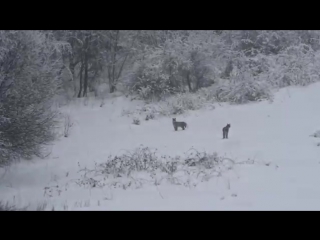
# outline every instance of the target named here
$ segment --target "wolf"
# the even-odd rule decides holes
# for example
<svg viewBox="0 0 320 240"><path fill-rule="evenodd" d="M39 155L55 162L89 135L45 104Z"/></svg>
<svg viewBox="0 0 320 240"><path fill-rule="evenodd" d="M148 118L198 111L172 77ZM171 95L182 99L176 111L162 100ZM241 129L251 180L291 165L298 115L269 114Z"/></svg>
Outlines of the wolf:
<svg viewBox="0 0 320 240"><path fill-rule="evenodd" d="M223 126L222 132L223 130L223 139L228 139L228 133L231 126L232 125L228 124L224 127Z"/></svg>
<svg viewBox="0 0 320 240"><path fill-rule="evenodd" d="M187 126L187 123L185 122L177 122L175 117L174 119L173 117L172 121L175 131L177 131L180 126L184 131Z"/></svg>

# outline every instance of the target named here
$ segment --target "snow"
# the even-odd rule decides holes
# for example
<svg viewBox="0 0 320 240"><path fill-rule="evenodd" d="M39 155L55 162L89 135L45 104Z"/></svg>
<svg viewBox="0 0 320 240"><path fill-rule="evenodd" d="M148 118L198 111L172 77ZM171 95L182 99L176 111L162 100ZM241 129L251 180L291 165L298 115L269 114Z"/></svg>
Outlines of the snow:
<svg viewBox="0 0 320 240"><path fill-rule="evenodd" d="M186 121L189 127L184 131L174 131L170 117L164 117L147 121L141 116L141 125L132 125L132 117L121 116L123 108L134 107L142 103L122 97L116 97L105 100L105 105L100 108L100 103L90 100L85 106L81 100L66 107L62 110L69 114L74 123L68 138L61 137L52 147L50 156L46 159L37 159L27 162L20 162L1 172L0 179L0 199L4 202L8 201L22 207L28 205L30 209L35 209L41 203L46 203L48 211L53 207L57 210L320 210L320 188L318 187L320 179L320 149L317 145L320 139L310 136L320 129L320 113L317 109L320 101L320 82L306 87L291 87L283 89L276 93L273 103L266 101L242 105L217 104L215 110L205 110L191 111L183 115L176 116L177 121ZM105 162L110 154L115 155L120 154L127 150L132 150L142 145L158 149L159 153L173 156L181 155L193 147L201 151L213 152L227 156L238 162L249 160L253 160L252 164L238 164L230 172L200 184L193 188L168 184L153 186L147 185L139 189L83 188L73 183L80 177L78 165L91 167L96 163ZM231 124L228 140L222 140L222 129L227 123ZM50 198L43 189L49 186L59 186L53 188Z"/></svg>

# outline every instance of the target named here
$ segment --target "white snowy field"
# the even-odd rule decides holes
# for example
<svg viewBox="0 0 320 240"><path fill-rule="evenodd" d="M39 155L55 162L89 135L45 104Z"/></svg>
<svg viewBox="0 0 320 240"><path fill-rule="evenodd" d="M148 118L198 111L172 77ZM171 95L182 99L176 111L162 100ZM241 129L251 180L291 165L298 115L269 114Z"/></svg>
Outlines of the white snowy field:
<svg viewBox="0 0 320 240"><path fill-rule="evenodd" d="M53 145L51 155L45 160L38 159L13 165L0 175L0 199L4 202L8 201L19 207L29 206L31 210L42 204L46 204L46 209L65 210L320 210L320 148L317 144L320 139L309 136L320 129L320 82L306 87L291 87L283 89L276 93L273 103L268 101L236 106L225 105L221 106L217 105L214 110L202 110L189 112L184 115L176 116L178 121L185 121L189 124L187 130L175 132L172 125L171 118L167 117L146 121L141 116L141 125L132 125L132 117L121 117L122 109L137 104L122 97L109 100L101 109L98 102L92 102L85 106L79 102L62 109L70 114L74 124L67 139L63 137ZM191 188L169 184L161 184L157 186L147 185L139 189L85 188L77 185L74 181L80 178L79 167L93 167L95 162L105 162L110 154L115 155L120 154L127 150L132 150L142 145L158 149L159 153L173 156L182 154L193 147L200 151L215 152L239 162L253 160L252 164L238 164L227 173ZM229 139L222 140L222 129L227 123L231 124ZM52 187L50 193L44 187Z"/></svg>

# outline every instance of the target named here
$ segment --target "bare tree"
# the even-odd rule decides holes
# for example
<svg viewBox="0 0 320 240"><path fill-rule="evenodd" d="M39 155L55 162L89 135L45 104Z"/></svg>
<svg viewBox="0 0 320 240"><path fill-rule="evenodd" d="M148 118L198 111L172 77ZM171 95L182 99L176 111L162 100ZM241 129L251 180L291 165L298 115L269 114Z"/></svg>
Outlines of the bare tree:
<svg viewBox="0 0 320 240"><path fill-rule="evenodd" d="M114 30L108 30L103 33L104 39L106 43L106 47L104 52L107 64L107 70L109 82L110 93L113 93L116 89L117 84L130 57L133 56L133 48L140 33L140 31Z"/></svg>

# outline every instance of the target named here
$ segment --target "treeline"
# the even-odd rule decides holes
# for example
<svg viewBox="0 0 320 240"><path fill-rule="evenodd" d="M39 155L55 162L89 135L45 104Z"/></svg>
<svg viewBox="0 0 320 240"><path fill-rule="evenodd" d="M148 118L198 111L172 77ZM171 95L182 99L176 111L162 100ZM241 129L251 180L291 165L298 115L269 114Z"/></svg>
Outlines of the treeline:
<svg viewBox="0 0 320 240"><path fill-rule="evenodd" d="M93 30L69 31L64 30L50 32L54 38L65 46L62 53L64 70L66 74L64 90L69 92L69 97L82 97L87 96L88 92L94 92L95 96L99 96L99 85L108 83L108 89L111 94L119 88L127 90L137 94L142 98L148 100L158 100L175 93L194 92L201 88L210 86L220 79L229 79L241 72L251 72L256 75L268 68L272 68L269 56L285 54L289 47L301 47L305 45L311 48L305 51L317 51L319 47L319 31L298 30L294 31L264 30L239 30L235 31L219 30L183 30L179 31L167 30Z"/></svg>

